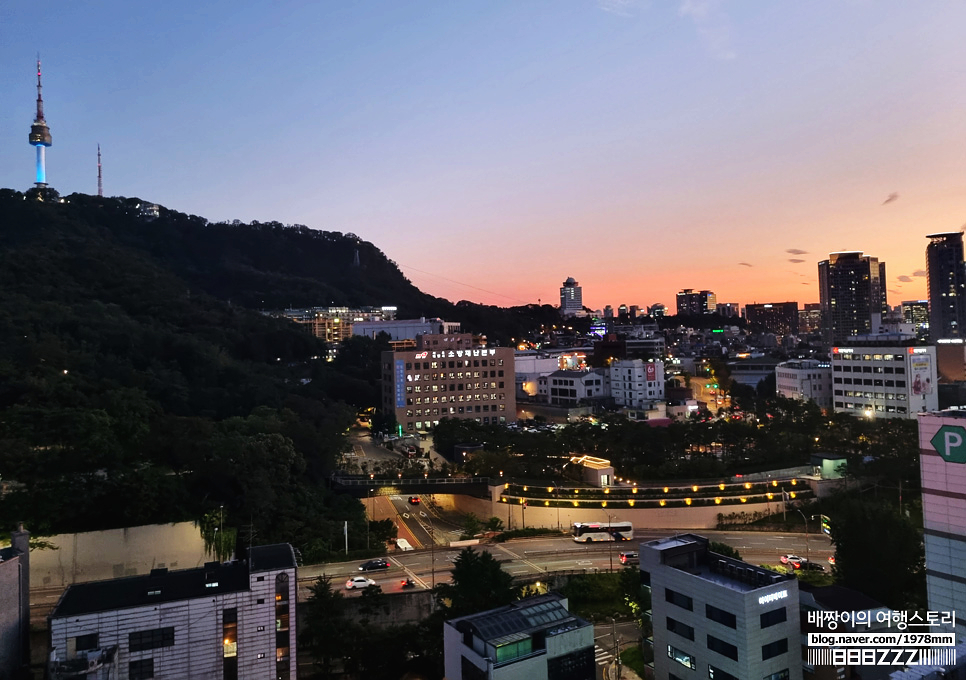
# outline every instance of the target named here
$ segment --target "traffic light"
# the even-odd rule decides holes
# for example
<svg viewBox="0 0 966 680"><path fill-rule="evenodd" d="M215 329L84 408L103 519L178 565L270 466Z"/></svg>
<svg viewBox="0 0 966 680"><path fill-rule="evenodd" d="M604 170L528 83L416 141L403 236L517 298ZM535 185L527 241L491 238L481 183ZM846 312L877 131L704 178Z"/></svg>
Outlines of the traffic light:
<svg viewBox="0 0 966 680"><path fill-rule="evenodd" d="M719 384L715 383L713 384L713 388L717 389Z"/></svg>
<svg viewBox="0 0 966 680"><path fill-rule="evenodd" d="M831 534L830 533L830 518L826 515L822 514L821 516L820 514L822 531L827 535Z"/></svg>

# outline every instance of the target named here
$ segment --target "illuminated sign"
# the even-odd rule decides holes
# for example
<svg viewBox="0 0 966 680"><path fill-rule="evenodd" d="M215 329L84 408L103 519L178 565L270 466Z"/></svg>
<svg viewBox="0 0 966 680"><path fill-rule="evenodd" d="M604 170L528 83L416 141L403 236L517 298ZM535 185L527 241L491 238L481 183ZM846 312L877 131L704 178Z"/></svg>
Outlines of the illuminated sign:
<svg viewBox="0 0 966 680"><path fill-rule="evenodd" d="M788 598L788 591L786 590L776 592L772 593L759 597L758 600L759 604L762 605Z"/></svg>
<svg viewBox="0 0 966 680"><path fill-rule="evenodd" d="M424 351L419 353L415 354L414 358L417 359L423 359L427 358L428 354L428 352Z"/></svg>
<svg viewBox="0 0 966 680"><path fill-rule="evenodd" d="M405 397L404 385L405 379L405 362L401 359L397 359L395 362L395 397L396 407L399 408L406 406Z"/></svg>
<svg viewBox="0 0 966 680"><path fill-rule="evenodd" d="M496 352L495 348L484 349L462 350L450 350L436 351L432 352L432 358L437 359L472 357L478 357L495 356ZM422 358L427 357L424 351ZM417 354L416 358L420 358Z"/></svg>

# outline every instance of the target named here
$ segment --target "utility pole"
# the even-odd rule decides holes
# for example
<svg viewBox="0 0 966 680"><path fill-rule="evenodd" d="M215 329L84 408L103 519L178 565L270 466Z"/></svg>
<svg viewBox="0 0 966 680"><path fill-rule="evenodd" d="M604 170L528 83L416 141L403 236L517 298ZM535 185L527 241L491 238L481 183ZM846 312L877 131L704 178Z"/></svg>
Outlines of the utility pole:
<svg viewBox="0 0 966 680"><path fill-rule="evenodd" d="M795 508L800 514L803 518L805 525L805 535L806 557L806 562L810 561L809 558L810 557L809 552L808 526L808 519L800 508Z"/></svg>

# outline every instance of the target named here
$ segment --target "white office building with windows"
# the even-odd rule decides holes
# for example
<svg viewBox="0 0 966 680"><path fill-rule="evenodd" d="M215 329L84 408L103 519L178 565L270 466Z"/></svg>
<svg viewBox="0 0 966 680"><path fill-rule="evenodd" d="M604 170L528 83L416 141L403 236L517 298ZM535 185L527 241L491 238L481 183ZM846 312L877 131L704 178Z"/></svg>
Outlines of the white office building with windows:
<svg viewBox="0 0 966 680"><path fill-rule="evenodd" d="M655 677L670 680L802 680L802 673L798 581L794 576L781 574L712 552L707 538L691 534L684 534L640 544L641 581L651 589Z"/></svg>
<svg viewBox="0 0 966 680"><path fill-rule="evenodd" d="M938 410L937 366L935 346L923 345L912 336L901 334L882 334L850 338L850 345L833 346L831 357L834 411L850 413L857 417L884 419L893 418L915 418L917 413Z"/></svg>
<svg viewBox="0 0 966 680"><path fill-rule="evenodd" d="M665 392L664 387L664 366L662 361L645 361L641 359L615 360L610 364L608 373L610 394L618 406L645 408L657 402L664 401Z"/></svg>
<svg viewBox="0 0 966 680"><path fill-rule="evenodd" d="M47 677L56 680L79 677L75 673L82 672L87 680L181 680L185 678L216 678L222 680L294 680L297 670L295 605L297 594L296 558L290 544L251 547L248 559L223 563L213 562L197 568L173 571L159 568L147 575L71 585L63 594L50 616L51 653Z"/></svg>
<svg viewBox="0 0 966 680"><path fill-rule="evenodd" d="M775 369L776 379L776 393L781 396L802 401L811 401L823 409L832 409L832 370L831 365L828 361L806 360L792 360L778 364Z"/></svg>

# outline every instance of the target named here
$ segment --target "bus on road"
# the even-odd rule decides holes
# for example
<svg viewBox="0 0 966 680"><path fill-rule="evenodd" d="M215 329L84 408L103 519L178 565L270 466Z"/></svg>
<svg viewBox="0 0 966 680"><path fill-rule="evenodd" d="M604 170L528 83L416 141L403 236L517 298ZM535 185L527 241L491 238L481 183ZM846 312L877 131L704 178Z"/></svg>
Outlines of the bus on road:
<svg viewBox="0 0 966 680"><path fill-rule="evenodd" d="M573 538L575 542L621 541L634 539L632 523L628 522L605 523L599 522L586 523L574 522L572 532Z"/></svg>

